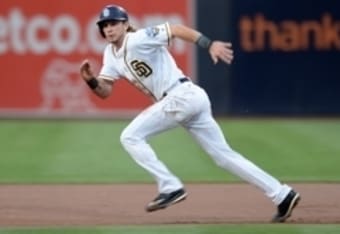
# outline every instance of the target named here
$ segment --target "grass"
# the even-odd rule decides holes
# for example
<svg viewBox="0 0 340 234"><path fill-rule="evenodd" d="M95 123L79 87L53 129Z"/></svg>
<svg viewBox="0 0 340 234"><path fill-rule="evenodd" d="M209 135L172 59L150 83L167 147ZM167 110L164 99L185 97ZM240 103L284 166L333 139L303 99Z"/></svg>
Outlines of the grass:
<svg viewBox="0 0 340 234"><path fill-rule="evenodd" d="M274 234L287 234L285 233L294 234L338 234L340 231L340 225L292 225L282 224L284 225L276 224L268 224L264 225L260 224L233 224L231 225L176 225L154 226L125 226L107 227L85 228L52 228L46 229L42 228L32 229L0 229L0 234L57 234L61 233L66 234L111 234L115 233L124 234L174 234L172 233L181 234Z"/></svg>
<svg viewBox="0 0 340 234"><path fill-rule="evenodd" d="M119 141L120 133L128 123L127 121L17 121L1 120L0 125L0 166L0 183L113 183L152 182L150 176L133 161L122 148ZM220 124L228 140L232 147L263 168L280 179L288 181L340 182L340 173L338 166L340 162L340 120L291 120L279 119L275 120L247 119L219 119ZM194 225L155 225L92 227L0 228L0 234L52 234L56 233L71 234L107 234L111 233L130 234L165 234L169 233L186 234L220 234L224 233L243 234L282 234L286 233L295 234L335 234L340 233L340 225L259 224ZM173 171L185 181L190 182L232 182L240 180L217 167L207 155L200 149L183 129L176 129L154 138L151 142L159 156Z"/></svg>
<svg viewBox="0 0 340 234"><path fill-rule="evenodd" d="M1 120L0 125L0 139L1 143L0 154L0 183L113 183L152 182L151 177L133 161L120 145L119 138L121 132L128 123L127 121L17 121ZM333 182L340 181L340 173L338 169L340 148L340 120L290 120L280 119L276 120L246 119L219 119L220 124L231 146L252 161L281 180L290 181L321 181ZM183 129L177 128L152 139L151 143L161 159L166 163L171 170L185 181L192 182L233 182L239 179L217 167L211 159L200 148Z"/></svg>

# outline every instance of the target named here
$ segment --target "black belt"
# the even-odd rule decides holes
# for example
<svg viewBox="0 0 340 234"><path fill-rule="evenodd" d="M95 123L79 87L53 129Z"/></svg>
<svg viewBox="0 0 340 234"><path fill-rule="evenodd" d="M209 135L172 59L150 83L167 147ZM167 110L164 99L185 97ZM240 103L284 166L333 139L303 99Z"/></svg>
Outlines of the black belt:
<svg viewBox="0 0 340 234"><path fill-rule="evenodd" d="M184 83L190 81L190 79L186 77L182 77L184 78L180 78L179 81L180 83Z"/></svg>
<svg viewBox="0 0 340 234"><path fill-rule="evenodd" d="M181 83L189 82L191 80L189 78L185 77L181 78L180 78L177 80ZM167 96L168 92L173 88L176 87L176 83L175 85L171 86L168 90L163 93L162 97L165 98L163 97Z"/></svg>

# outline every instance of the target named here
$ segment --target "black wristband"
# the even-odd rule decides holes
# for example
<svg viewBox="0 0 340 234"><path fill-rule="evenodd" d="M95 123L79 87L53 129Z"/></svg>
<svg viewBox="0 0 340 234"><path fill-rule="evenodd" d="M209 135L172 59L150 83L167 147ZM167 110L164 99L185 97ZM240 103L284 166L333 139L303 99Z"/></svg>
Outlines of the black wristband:
<svg viewBox="0 0 340 234"><path fill-rule="evenodd" d="M95 89L98 87L98 80L94 77L91 78L91 79L87 81L88 86L92 89L94 90Z"/></svg>
<svg viewBox="0 0 340 234"><path fill-rule="evenodd" d="M196 42L196 44L205 49L209 49L213 41L207 37L203 35L201 35Z"/></svg>

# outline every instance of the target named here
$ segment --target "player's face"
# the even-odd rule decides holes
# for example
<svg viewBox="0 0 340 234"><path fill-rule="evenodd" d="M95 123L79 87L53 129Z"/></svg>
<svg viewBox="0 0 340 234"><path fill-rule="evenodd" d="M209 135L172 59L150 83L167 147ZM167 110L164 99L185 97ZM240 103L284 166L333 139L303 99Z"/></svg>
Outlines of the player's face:
<svg viewBox="0 0 340 234"><path fill-rule="evenodd" d="M121 44L125 36L128 25L126 22L120 21L107 21L109 22L105 22L103 26L103 31L107 40L111 43L119 45Z"/></svg>

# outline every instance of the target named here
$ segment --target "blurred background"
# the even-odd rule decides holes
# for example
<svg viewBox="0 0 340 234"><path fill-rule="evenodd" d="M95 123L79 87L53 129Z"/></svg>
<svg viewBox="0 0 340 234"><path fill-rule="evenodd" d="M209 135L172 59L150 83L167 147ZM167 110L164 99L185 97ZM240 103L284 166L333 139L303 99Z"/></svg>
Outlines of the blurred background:
<svg viewBox="0 0 340 234"><path fill-rule="evenodd" d="M337 69L340 63L340 2L331 0L313 1L301 0L297 2L292 0L278 1L252 0L214 0L210 1L198 0L177 0L169 1L147 0L119 0L113 2L128 9L132 24L139 28L164 22L181 23L194 27L214 39L232 41L235 52L235 60L231 66L220 64L214 66L206 51L189 44L177 40L171 45L171 50L182 69L208 91L212 101L215 115L226 116L338 116L340 112L340 77ZM78 69L82 60L86 58L91 60L95 71L99 71L105 41L100 37L95 23L102 8L111 2L105 0L74 2L64 0L51 2L35 0L35 4L21 0L2 0L0 4L0 64L2 76L0 80L0 117L129 117L150 104L150 100L132 88L123 81L118 84L114 95L106 101L101 101L90 93L79 78Z"/></svg>
<svg viewBox="0 0 340 234"><path fill-rule="evenodd" d="M221 116L340 116L340 77L337 69L340 63L340 2L332 0L301 1L229 0L176 0L170 1L148 0L120 0L112 2L124 6L129 12L132 24L139 28L164 22L181 23L198 29L213 39L232 41L235 52L235 60L231 66L219 64L215 67L206 51L176 39L170 48L180 67L198 83L206 89L212 99L214 114ZM108 100L103 101L91 94L79 78L79 65L83 59L90 59L96 72L101 66L102 52L105 42L100 36L95 23L102 8L109 3L107 0L83 1L81 5L76 1L44 1L34 0L35 4L22 0L2 0L0 4L0 64L2 77L0 81L0 117L124 117L130 117L151 103L149 99L123 81L119 82L113 96Z"/></svg>
<svg viewBox="0 0 340 234"><path fill-rule="evenodd" d="M169 1L147 0L119 0L114 3L125 7L129 12L132 24L139 28L164 22L181 23L194 27L203 32L211 38L232 41L235 52L235 60L231 66L220 64L214 66L207 52L187 43L176 40L171 46L171 50L182 69L208 91L212 101L215 115L226 116L338 116L340 112L340 77L337 69L340 63L340 2L331 0L320 0L311 2L306 0L295 1L291 0L279 1L251 0L214 0L210 1L198 0L177 0ZM0 80L0 117L129 117L150 104L150 100L132 88L123 81L118 84L113 95L110 99L103 101L92 95L80 79L78 72L81 61L86 58L91 60L95 71L99 71L105 41L100 37L95 23L102 8L111 2L105 0L73 2L63 0L50 2L35 0L35 4L21 0L2 0L0 4L0 64L2 76Z"/></svg>
<svg viewBox="0 0 340 234"><path fill-rule="evenodd" d="M340 1L328 0L300 1L236 0L119 0L111 2L106 0L89 0L77 1L55 0L48 1L0 0L0 7L0 173L0 183L101 182L150 182L151 178L145 171L137 166L122 148L119 141L120 133L133 117L151 103L150 99L122 80L116 83L113 94L107 101L95 97L79 76L79 65L85 59L89 59L95 71L99 71L105 41L101 38L95 23L104 6L112 3L124 6L128 10L131 23L138 28L166 22L179 23L196 28L211 38L232 42L236 57L232 65L220 64L214 65L207 51L185 42L176 40L172 43L170 50L185 73L207 90L212 102L213 111L232 147L282 180L297 181L339 181L340 123L340 77L338 69L340 62ZM150 140L158 154L175 173L186 181L203 182L233 181L238 180L218 168L182 129L177 129Z"/></svg>

